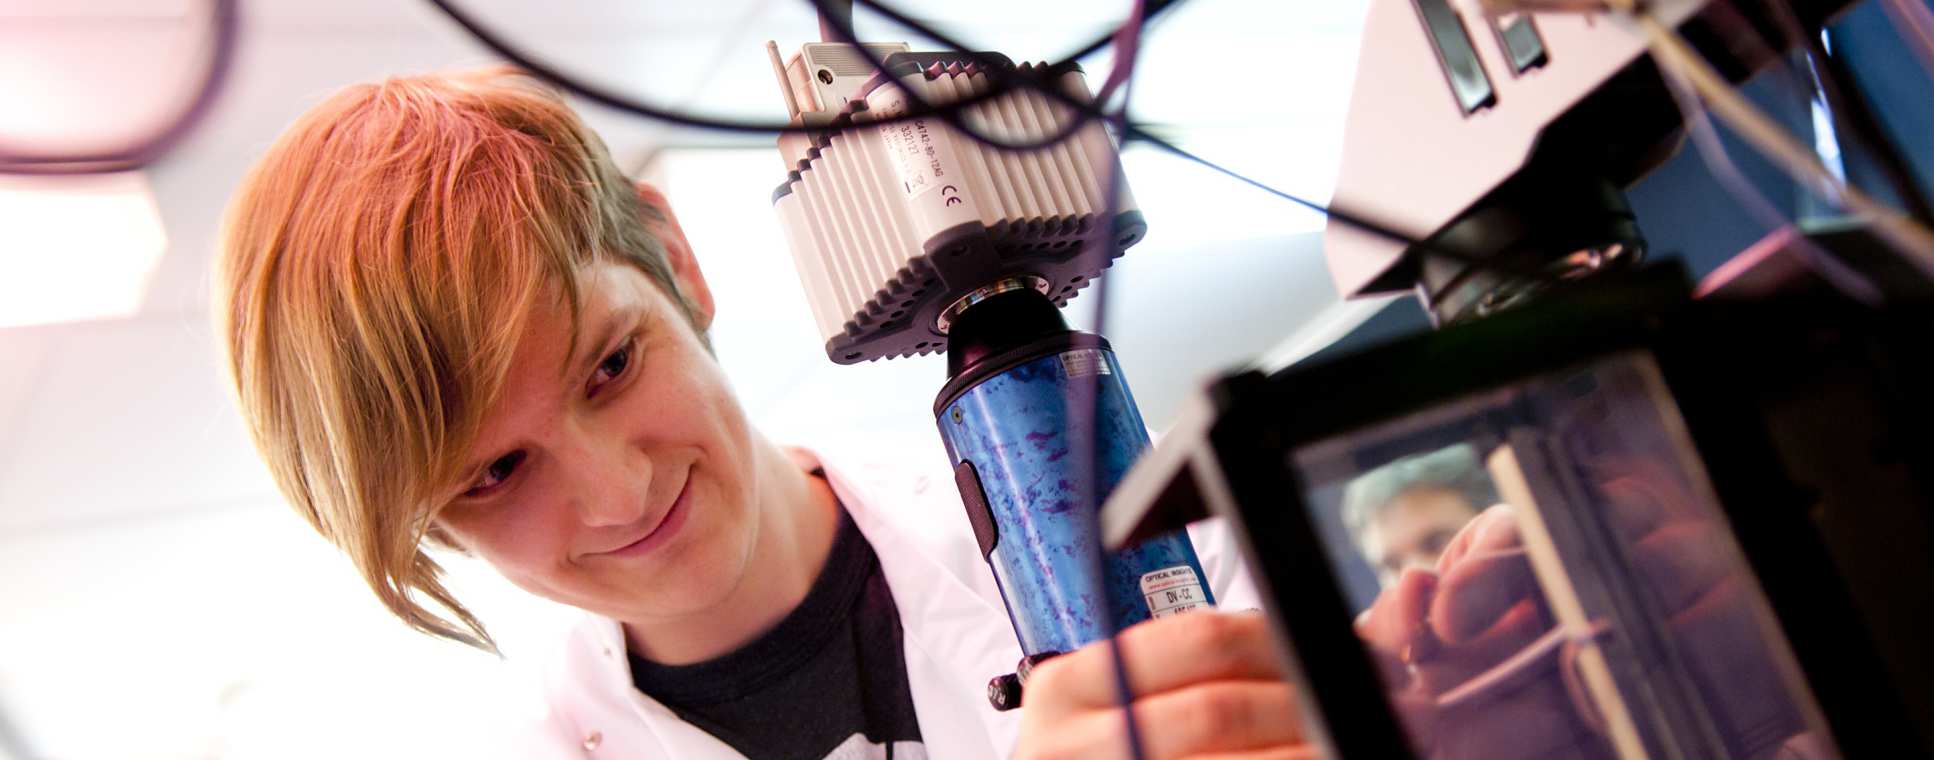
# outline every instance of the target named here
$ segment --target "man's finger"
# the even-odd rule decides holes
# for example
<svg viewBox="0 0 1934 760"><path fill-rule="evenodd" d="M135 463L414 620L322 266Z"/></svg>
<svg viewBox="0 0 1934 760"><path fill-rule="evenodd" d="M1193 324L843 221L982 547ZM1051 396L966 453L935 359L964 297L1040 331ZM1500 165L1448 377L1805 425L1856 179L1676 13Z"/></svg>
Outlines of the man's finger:
<svg viewBox="0 0 1934 760"><path fill-rule="evenodd" d="M1526 599L1503 614L1493 626L1475 637L1456 645L1444 644L1430 657L1415 659L1416 673L1424 688L1433 693L1441 693L1459 686L1519 652L1549 630L1550 624L1533 601Z"/></svg>
<svg viewBox="0 0 1934 760"><path fill-rule="evenodd" d="M1725 579L1736 567L1737 557L1722 548L1724 536L1719 526L1707 521L1687 519L1669 522L1646 535L1632 546L1633 563L1669 614L1683 609Z"/></svg>
<svg viewBox="0 0 1934 760"><path fill-rule="evenodd" d="M1467 552L1480 523L1485 521L1485 512L1481 512L1476 516L1464 524L1445 544L1438 554L1436 569L1441 570L1457 561Z"/></svg>
<svg viewBox="0 0 1934 760"><path fill-rule="evenodd" d="M1683 479L1676 474L1676 468L1667 462L1648 457L1624 456L1590 464L1592 479L1607 501L1612 524L1623 539L1634 540L1653 531L1657 526L1671 521L1695 516L1705 511L1698 505Z"/></svg>
<svg viewBox="0 0 1934 760"><path fill-rule="evenodd" d="M1256 751L1299 744L1302 736L1293 689L1285 682L1240 680L1202 683L1137 699L1133 707L1143 756L1156 760L1190 757L1206 753ZM1054 747L1086 747L1084 757L1128 757L1126 721L1119 709L1092 709L1056 725L1047 755L1058 754Z"/></svg>
<svg viewBox="0 0 1934 760"><path fill-rule="evenodd" d="M1805 730L1800 706L1784 679L1779 656L1767 637L1771 635L1754 607L1756 592L1749 579L1736 575L1727 577L1671 617L1670 630L1685 659L1694 681L1709 701L1722 732L1734 736L1772 737L1790 735Z"/></svg>
<svg viewBox="0 0 1934 760"><path fill-rule="evenodd" d="M1259 612L1194 612L1141 623L1121 632L1116 641L1134 695L1156 694L1192 684L1218 680L1280 680L1285 677L1265 617ZM1118 698L1114 666L1104 641L1044 662L1035 668L1025 688L1028 695L1041 691L1055 695L1045 701L1063 710L1117 704ZM1025 705L1043 701L1024 696Z"/></svg>
<svg viewBox="0 0 1934 760"><path fill-rule="evenodd" d="M1293 689L1283 681L1223 681L1187 687L1136 700L1135 713L1148 758L1178 758L1203 753L1262 749L1302 742L1300 719Z"/></svg>
<svg viewBox="0 0 1934 760"><path fill-rule="evenodd" d="M1495 551L1519 545L1514 508L1506 504L1495 504L1485 509L1465 524L1451 539L1439 553L1436 568L1440 573L1461 560L1466 554Z"/></svg>
<svg viewBox="0 0 1934 760"><path fill-rule="evenodd" d="M1438 760L1513 760L1538 757L1576 757L1574 753L1597 741L1594 735L1578 716L1569 696L1554 676L1494 699L1484 700L1467 707L1448 711L1442 716L1440 731L1427 755Z"/></svg>
<svg viewBox="0 0 1934 760"><path fill-rule="evenodd" d="M1461 561L1451 565L1442 573L1438 591L1430 607L1429 616L1434 633L1446 643L1454 644L1466 642L1491 628L1509 610L1524 600L1535 598L1540 592L1528 554L1520 545L1509 548L1495 548L1467 553ZM1493 535L1509 534L1515 544L1516 527L1494 526Z"/></svg>
<svg viewBox="0 0 1934 760"><path fill-rule="evenodd" d="M1373 649L1396 655L1415 641L1420 634L1439 583L1438 577L1430 571L1408 567L1399 576L1396 582L1379 594L1374 603L1355 620L1355 630L1359 637Z"/></svg>
<svg viewBox="0 0 1934 760"><path fill-rule="evenodd" d="M1387 686L1393 688L1404 685L1410 678L1403 659L1410 654L1413 646L1425 642L1426 614L1437 583L1437 577L1431 572L1409 567L1355 620L1355 632L1365 643Z"/></svg>

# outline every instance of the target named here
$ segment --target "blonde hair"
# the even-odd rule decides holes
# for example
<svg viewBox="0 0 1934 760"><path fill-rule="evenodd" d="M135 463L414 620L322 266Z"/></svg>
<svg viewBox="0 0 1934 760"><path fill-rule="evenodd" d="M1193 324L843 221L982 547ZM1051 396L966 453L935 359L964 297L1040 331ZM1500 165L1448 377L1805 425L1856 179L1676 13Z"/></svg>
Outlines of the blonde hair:
<svg viewBox="0 0 1934 760"><path fill-rule="evenodd" d="M343 550L384 605L412 628L494 651L485 627L444 586L442 569L424 550L426 542L450 544L432 522L506 376L527 316L559 293L578 318L577 271L605 257L638 266L692 315L692 305L678 290L654 225L666 219L617 168L604 145L553 92L511 69L497 68L449 75L398 78L344 89L300 117L266 153L236 191L226 218L214 289L217 327L252 438L288 501L318 532Z"/></svg>

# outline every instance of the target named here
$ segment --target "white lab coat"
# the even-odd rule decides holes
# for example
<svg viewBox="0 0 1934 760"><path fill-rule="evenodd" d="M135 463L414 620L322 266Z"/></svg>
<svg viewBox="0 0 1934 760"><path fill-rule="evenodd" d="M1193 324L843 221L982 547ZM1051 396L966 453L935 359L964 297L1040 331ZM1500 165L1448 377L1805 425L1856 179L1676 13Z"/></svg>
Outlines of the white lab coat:
<svg viewBox="0 0 1934 760"><path fill-rule="evenodd" d="M924 455L912 463L869 461L820 447L810 452L823 466L834 491L874 550L898 608L904 632L903 649L911 694L927 755L936 760L1007 757L1013 753L1020 711L996 712L986 703L987 680L1013 670L1021 654L992 575L980 557L944 456L928 445L907 453ZM537 740L545 748L516 751L527 756L605 758L674 758L681 760L742 757L739 753L633 688L620 626L611 619L588 615L565 638L543 676L547 704ZM1192 526L1191 535L1219 605L1231 610L1258 607L1256 593L1227 529L1215 520Z"/></svg>

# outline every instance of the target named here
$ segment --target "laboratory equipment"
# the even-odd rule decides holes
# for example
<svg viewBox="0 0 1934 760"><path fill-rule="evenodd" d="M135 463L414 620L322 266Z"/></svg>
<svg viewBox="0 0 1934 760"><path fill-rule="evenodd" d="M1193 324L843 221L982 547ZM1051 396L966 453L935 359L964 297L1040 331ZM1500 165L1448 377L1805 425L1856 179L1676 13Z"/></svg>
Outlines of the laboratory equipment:
<svg viewBox="0 0 1934 760"><path fill-rule="evenodd" d="M1189 538L1178 528L1108 553L1101 550L1094 510L1148 444L1148 433L1111 348L1102 336L1070 330L1057 310L1145 233L1110 138L1098 120L1079 125L1075 109L1023 87L1001 91L1003 77L1041 82L1082 104L1091 97L1077 67L1043 68L991 54L910 53L906 45L810 43L786 61L767 46L794 122L826 129L781 137L788 174L773 199L829 358L839 364L946 351L948 375L933 408L980 551L997 582L1024 656L1016 671L989 681L989 700L999 710L1018 706L1032 664L1105 637L1139 621L1213 606L1214 600ZM1067 138L1029 151L984 144L915 109L917 104L985 98L964 112L969 125L1009 140L1041 140L1072 129Z"/></svg>

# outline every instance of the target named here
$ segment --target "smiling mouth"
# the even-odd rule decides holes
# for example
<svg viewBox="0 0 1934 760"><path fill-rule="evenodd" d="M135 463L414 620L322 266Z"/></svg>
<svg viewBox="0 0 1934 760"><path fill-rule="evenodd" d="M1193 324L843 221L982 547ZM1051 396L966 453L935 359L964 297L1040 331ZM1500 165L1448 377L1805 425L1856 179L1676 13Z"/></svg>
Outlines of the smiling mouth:
<svg viewBox="0 0 1934 760"><path fill-rule="evenodd" d="M682 525L689 510L690 492L692 478L688 474L686 480L672 505L654 527L642 537L617 549L599 553L605 556L632 557L649 554L670 540Z"/></svg>

